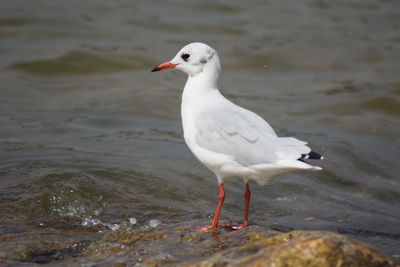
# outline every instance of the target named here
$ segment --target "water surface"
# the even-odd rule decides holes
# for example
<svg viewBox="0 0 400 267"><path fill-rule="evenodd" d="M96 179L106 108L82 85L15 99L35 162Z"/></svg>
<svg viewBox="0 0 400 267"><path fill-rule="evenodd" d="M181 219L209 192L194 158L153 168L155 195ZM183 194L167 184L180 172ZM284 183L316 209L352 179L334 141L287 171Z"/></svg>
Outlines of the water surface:
<svg viewBox="0 0 400 267"><path fill-rule="evenodd" d="M0 231L3 235L26 231L37 232L44 226L56 225L89 227L97 222L111 229L133 218L138 222L132 227L144 227L154 218L165 224L181 221L210 218L216 205L218 188L216 178L194 158L184 143L180 119L180 96L186 78L183 73L171 71L149 73L152 67L173 57L182 46L193 41L207 42L218 51L222 62L220 89L232 101L256 112L268 120L281 136L293 136L308 141L313 149L324 154L323 171L283 175L267 186L252 185L251 223L285 229L331 230L343 233L371 243L394 255L400 255L400 179L399 175L400 57L399 17L400 5L397 1L250 1L207 1L194 3L185 1L74 1L3 1L0 5ZM226 184L227 194L222 219L240 222L242 218L244 186L241 181Z"/></svg>

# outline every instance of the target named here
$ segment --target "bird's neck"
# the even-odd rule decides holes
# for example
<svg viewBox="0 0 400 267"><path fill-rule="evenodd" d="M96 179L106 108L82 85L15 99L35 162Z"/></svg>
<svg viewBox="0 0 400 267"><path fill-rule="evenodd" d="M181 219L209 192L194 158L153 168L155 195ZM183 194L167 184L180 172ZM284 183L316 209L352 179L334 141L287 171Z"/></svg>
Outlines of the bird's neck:
<svg viewBox="0 0 400 267"><path fill-rule="evenodd" d="M219 74L219 70L204 70L204 71L193 76L189 76L185 85L183 93L183 101L195 100L211 91L218 90L217 86Z"/></svg>

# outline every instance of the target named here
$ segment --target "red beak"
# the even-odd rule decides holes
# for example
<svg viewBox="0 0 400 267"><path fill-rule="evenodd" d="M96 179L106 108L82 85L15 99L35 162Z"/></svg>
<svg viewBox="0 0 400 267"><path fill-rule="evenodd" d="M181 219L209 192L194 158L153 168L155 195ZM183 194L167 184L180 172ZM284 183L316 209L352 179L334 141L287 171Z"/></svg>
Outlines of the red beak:
<svg viewBox="0 0 400 267"><path fill-rule="evenodd" d="M152 72L159 71L167 69L175 68L178 64L174 64L170 62L166 62L164 63L163 63L155 67L150 71Z"/></svg>

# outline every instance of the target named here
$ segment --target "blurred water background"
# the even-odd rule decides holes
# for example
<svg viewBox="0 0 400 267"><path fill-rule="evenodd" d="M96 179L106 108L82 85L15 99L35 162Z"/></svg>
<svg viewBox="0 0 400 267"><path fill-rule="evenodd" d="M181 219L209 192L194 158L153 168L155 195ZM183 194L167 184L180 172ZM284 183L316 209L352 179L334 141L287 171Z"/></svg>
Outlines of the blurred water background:
<svg viewBox="0 0 400 267"><path fill-rule="evenodd" d="M332 230L372 243L393 255L400 255L400 120L400 2L395 0L219 1L136 1L120 0L77 1L16 1L0 2L0 234L47 231L52 225L92 227L100 224L112 230L125 223L143 227L189 220L207 221L212 215L216 205L218 190L216 178L195 159L183 142L180 115L180 97L186 78L184 74L177 71L150 73L152 67L173 57L183 45L197 40L207 43L218 51L222 64L220 90L232 101L261 115L283 136L295 136L310 143L313 149L324 154L323 171L284 175L267 186L252 185L251 223L285 229ZM221 219L240 222L243 215L243 183L239 181L226 184L227 196Z"/></svg>

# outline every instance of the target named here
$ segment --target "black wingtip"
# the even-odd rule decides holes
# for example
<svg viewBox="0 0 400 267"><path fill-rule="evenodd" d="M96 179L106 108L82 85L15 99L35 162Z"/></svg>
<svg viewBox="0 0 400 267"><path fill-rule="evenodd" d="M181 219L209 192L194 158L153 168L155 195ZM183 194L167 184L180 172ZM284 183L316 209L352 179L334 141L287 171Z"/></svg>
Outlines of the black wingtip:
<svg viewBox="0 0 400 267"><path fill-rule="evenodd" d="M302 155L300 159L303 160L309 160L307 159L316 160L322 160L324 157L318 153L317 153L313 151L309 152L311 153L306 154L302 154Z"/></svg>

